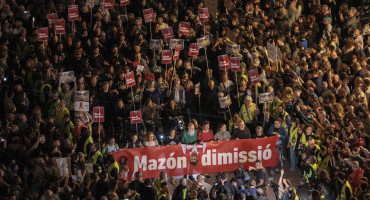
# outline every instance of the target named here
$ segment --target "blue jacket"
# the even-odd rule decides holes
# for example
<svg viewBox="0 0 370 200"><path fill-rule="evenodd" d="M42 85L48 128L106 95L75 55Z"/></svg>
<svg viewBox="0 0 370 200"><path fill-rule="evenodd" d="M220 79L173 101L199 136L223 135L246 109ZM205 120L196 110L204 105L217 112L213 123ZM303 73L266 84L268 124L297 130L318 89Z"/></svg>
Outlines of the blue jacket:
<svg viewBox="0 0 370 200"><path fill-rule="evenodd" d="M282 126L281 125L278 131L280 136L280 140L282 141L286 141L284 140L288 139L287 133L284 127ZM274 125L271 125L267 133L267 136L272 136L276 135L275 131L273 130L275 129Z"/></svg>
<svg viewBox="0 0 370 200"><path fill-rule="evenodd" d="M150 98L154 104L155 103L156 105L160 105L163 101L162 93L161 92L157 86L153 92L151 92L147 90L145 92L144 99L146 98Z"/></svg>

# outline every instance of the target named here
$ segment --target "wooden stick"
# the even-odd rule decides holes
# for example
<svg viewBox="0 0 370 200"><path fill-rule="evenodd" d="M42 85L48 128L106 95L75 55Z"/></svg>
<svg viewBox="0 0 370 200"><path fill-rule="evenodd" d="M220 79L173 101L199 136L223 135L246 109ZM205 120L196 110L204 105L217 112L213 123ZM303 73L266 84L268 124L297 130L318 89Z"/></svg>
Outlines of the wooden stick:
<svg viewBox="0 0 370 200"><path fill-rule="evenodd" d="M209 68L207 54L206 47L204 47L206 59L207 70L207 72ZM206 33L205 32L205 23L203 22L204 36L204 38Z"/></svg>
<svg viewBox="0 0 370 200"><path fill-rule="evenodd" d="M238 84L238 80L237 76L238 78L237 73L235 70L236 82L237 91L238 103L240 109L240 101L239 92Z"/></svg>
<svg viewBox="0 0 370 200"><path fill-rule="evenodd" d="M230 118L232 118L232 114L231 113L229 105L227 108L228 108L228 112L230 116Z"/></svg>
<svg viewBox="0 0 370 200"><path fill-rule="evenodd" d="M131 91L133 95L133 102L134 110L136 110L135 107L135 93L133 91L133 87L131 85Z"/></svg>
<svg viewBox="0 0 370 200"><path fill-rule="evenodd" d="M128 28L128 15L126 5L123 7L125 8L126 22L127 30Z"/></svg>
<svg viewBox="0 0 370 200"><path fill-rule="evenodd" d="M100 128L100 117L99 119L98 125L98 129L99 143L99 151L101 151L101 144L100 146L101 142L101 136L100 131L101 133Z"/></svg>
<svg viewBox="0 0 370 200"><path fill-rule="evenodd" d="M150 23L150 30L151 40L152 38L152 34L151 21Z"/></svg>
<svg viewBox="0 0 370 200"><path fill-rule="evenodd" d="M167 72L168 74L167 69L167 63L166 63L165 76L165 81L167 81Z"/></svg>
<svg viewBox="0 0 370 200"><path fill-rule="evenodd" d="M192 56L191 67L191 71L190 78L192 78L193 64L194 56Z"/></svg>

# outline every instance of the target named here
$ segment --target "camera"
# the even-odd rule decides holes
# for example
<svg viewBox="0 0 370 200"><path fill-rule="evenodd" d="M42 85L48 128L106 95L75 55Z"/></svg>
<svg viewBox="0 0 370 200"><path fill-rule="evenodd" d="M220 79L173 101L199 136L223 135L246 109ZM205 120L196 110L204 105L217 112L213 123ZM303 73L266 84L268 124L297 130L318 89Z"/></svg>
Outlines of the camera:
<svg viewBox="0 0 370 200"><path fill-rule="evenodd" d="M273 177L271 177L268 179L269 181L268 185L275 191L278 191L279 189L279 185L274 182L273 181Z"/></svg>
<svg viewBox="0 0 370 200"><path fill-rule="evenodd" d="M304 144L300 144L297 149L297 155L301 157L303 153L307 153L308 149Z"/></svg>

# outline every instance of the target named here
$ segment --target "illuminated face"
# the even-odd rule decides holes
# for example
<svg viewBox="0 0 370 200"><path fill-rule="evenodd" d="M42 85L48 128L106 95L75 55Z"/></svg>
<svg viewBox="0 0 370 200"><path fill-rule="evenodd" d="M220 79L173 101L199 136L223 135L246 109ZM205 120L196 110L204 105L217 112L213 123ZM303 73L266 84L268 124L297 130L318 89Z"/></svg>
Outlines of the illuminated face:
<svg viewBox="0 0 370 200"><path fill-rule="evenodd" d="M280 128L281 123L279 121L275 121L274 124L275 128Z"/></svg>

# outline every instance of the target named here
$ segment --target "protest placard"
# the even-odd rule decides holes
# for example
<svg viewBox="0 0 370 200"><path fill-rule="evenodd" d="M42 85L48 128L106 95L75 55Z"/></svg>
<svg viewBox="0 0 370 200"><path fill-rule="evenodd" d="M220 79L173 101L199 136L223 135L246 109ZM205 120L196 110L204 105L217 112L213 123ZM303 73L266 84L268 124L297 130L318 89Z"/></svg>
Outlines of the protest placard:
<svg viewBox="0 0 370 200"><path fill-rule="evenodd" d="M268 92L270 93L261 93L259 96L259 103L267 103L272 102L274 97L274 93L272 92Z"/></svg>
<svg viewBox="0 0 370 200"><path fill-rule="evenodd" d="M257 69L253 69L253 70L248 71L250 78L251 84L254 85L260 82L259 76L258 75L258 71Z"/></svg>
<svg viewBox="0 0 370 200"><path fill-rule="evenodd" d="M152 50L158 50L162 49L162 40L160 39L152 39L150 40L150 44L149 48Z"/></svg>
<svg viewBox="0 0 370 200"><path fill-rule="evenodd" d="M184 50L184 39L170 39L169 46L170 49L174 49L178 46L180 46L182 51L183 48Z"/></svg>
<svg viewBox="0 0 370 200"><path fill-rule="evenodd" d="M104 107L93 107L93 121L96 122L104 122Z"/></svg>
<svg viewBox="0 0 370 200"><path fill-rule="evenodd" d="M47 41L48 39L48 27L43 27L45 28L39 28L38 31L38 41Z"/></svg>
<svg viewBox="0 0 370 200"><path fill-rule="evenodd" d="M234 55L238 55L240 50L240 45L230 44L232 43L227 43L226 48L226 53L229 54Z"/></svg>
<svg viewBox="0 0 370 200"><path fill-rule="evenodd" d="M75 82L74 81L74 71L68 71L64 72L61 72L60 75L60 79L61 83Z"/></svg>
<svg viewBox="0 0 370 200"><path fill-rule="evenodd" d="M199 21L203 22L207 22L209 19L208 8L199 8Z"/></svg>
<svg viewBox="0 0 370 200"><path fill-rule="evenodd" d="M175 60L179 59L181 48L181 46L179 45L177 46L176 46L173 57L174 61Z"/></svg>
<svg viewBox="0 0 370 200"><path fill-rule="evenodd" d="M201 38L197 38L197 43L199 48L203 48L208 46L210 43L209 36L207 35Z"/></svg>
<svg viewBox="0 0 370 200"><path fill-rule="evenodd" d="M131 111L130 114L131 124L135 124L140 123L142 122L141 115L141 110L137 110L135 111Z"/></svg>
<svg viewBox="0 0 370 200"><path fill-rule="evenodd" d="M172 61L172 50L163 50L162 53L162 58L161 63L164 64L171 63Z"/></svg>
<svg viewBox="0 0 370 200"><path fill-rule="evenodd" d="M147 8L149 9L144 9L143 11L144 19L145 23L149 23L154 21L154 16L153 9L151 8Z"/></svg>
<svg viewBox="0 0 370 200"><path fill-rule="evenodd" d="M103 5L104 9L113 9L113 4L114 0L104 0L104 4Z"/></svg>
<svg viewBox="0 0 370 200"><path fill-rule="evenodd" d="M198 44L196 43L191 43L189 49L189 56L192 56L199 55L199 51Z"/></svg>
<svg viewBox="0 0 370 200"><path fill-rule="evenodd" d="M75 21L79 19L78 6L79 5L69 5L68 8L68 17L69 21Z"/></svg>
<svg viewBox="0 0 370 200"><path fill-rule="evenodd" d="M89 110L89 91L87 90L85 91L75 91L75 95L74 108L75 111L84 111L88 112Z"/></svg>
<svg viewBox="0 0 370 200"><path fill-rule="evenodd" d="M55 30L56 34L65 34L65 20L63 19L56 19L55 22Z"/></svg>
<svg viewBox="0 0 370 200"><path fill-rule="evenodd" d="M230 68L229 63L228 55L222 55L218 56L218 59L220 70L225 70Z"/></svg>
<svg viewBox="0 0 370 200"><path fill-rule="evenodd" d="M173 29L172 27L167 27L169 28L164 28L163 27L162 32L164 39L165 42L169 42L171 41L169 40L174 38L174 34Z"/></svg>
<svg viewBox="0 0 370 200"><path fill-rule="evenodd" d="M237 72L241 70L240 67L240 58L238 57L231 57L229 58L230 62L230 70L233 72Z"/></svg>
<svg viewBox="0 0 370 200"><path fill-rule="evenodd" d="M50 28L54 27L55 23L55 20L59 18L58 17L57 13L51 13L47 15L47 16L49 27Z"/></svg>
<svg viewBox="0 0 370 200"><path fill-rule="evenodd" d="M267 43L267 47L268 57L275 62L277 61L277 47L274 45L268 42Z"/></svg>
<svg viewBox="0 0 370 200"><path fill-rule="evenodd" d="M180 35L185 35L185 36L189 35L190 27L190 22L180 22L179 29L179 30Z"/></svg>
<svg viewBox="0 0 370 200"><path fill-rule="evenodd" d="M226 108L230 106L232 104L231 99L229 95L227 95L227 96L219 98L218 101L219 99L220 108Z"/></svg>
<svg viewBox="0 0 370 200"><path fill-rule="evenodd" d="M131 87L135 85L136 84L134 72L132 71L130 72L125 74L126 83L127 87Z"/></svg>

